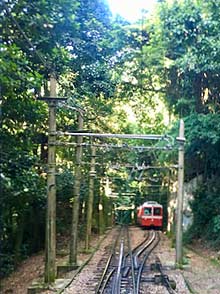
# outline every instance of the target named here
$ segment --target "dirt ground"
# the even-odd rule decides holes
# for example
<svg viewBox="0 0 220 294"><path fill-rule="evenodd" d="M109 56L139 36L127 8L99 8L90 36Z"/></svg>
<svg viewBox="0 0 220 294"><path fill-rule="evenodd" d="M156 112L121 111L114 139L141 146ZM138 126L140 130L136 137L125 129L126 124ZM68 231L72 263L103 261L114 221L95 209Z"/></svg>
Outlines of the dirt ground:
<svg viewBox="0 0 220 294"><path fill-rule="evenodd" d="M220 294L220 252L215 252L207 249L200 245L201 246L195 246L189 249L185 249L186 266L181 272L189 289L191 293L198 294ZM0 294L23 294L27 293L27 289L35 279L43 278L44 266L44 253L40 251L40 253L31 257L22 263L17 270L13 273L7 278L1 281L0 288ZM81 253L79 257L84 260L88 258L88 254ZM94 236L92 242L97 243L97 236ZM83 243L81 243L79 247L83 250Z"/></svg>
<svg viewBox="0 0 220 294"><path fill-rule="evenodd" d="M27 293L27 289L34 279L43 276L44 268L44 254L45 253L41 252L38 254L33 256L22 262L22 263L16 271L11 274L8 278L2 280L0 286L0 293L3 294L23 294Z"/></svg>
<svg viewBox="0 0 220 294"><path fill-rule="evenodd" d="M192 293L197 294L220 294L220 261L219 256L220 258L219 252L212 251L200 245L201 246L195 246L189 249L187 247L186 251L185 256L188 261L188 266L186 266L182 273L188 286Z"/></svg>

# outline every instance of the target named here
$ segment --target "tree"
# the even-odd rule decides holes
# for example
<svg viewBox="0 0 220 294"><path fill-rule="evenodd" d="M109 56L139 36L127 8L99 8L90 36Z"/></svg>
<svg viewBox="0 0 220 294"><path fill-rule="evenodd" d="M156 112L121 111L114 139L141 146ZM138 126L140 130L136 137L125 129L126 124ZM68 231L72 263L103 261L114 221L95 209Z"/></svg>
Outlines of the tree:
<svg viewBox="0 0 220 294"><path fill-rule="evenodd" d="M163 62L163 70L159 73L156 66L155 69L163 83L163 91L170 111L184 118L186 127L186 179L189 180L199 175L203 176L204 184L200 188L192 206L195 218L193 229L198 231L203 230L203 225L200 221L203 213L198 211L203 211L206 204L205 197L209 198L208 194L205 190L210 191L211 197L215 197L211 186L219 177L218 167L219 165L219 156L217 155L219 148L219 121L218 117L219 109L219 66L220 64L218 44L219 40L218 34L219 26L219 4L213 1L197 1L189 0L187 1L163 1L158 11L158 21L152 25L155 33L151 37L158 48L162 48L160 60ZM215 213L210 212L210 218L213 225L215 219L218 228L218 222ZM218 198L213 199L213 203L218 203ZM211 223L206 223L208 229ZM214 233L213 239L217 238Z"/></svg>

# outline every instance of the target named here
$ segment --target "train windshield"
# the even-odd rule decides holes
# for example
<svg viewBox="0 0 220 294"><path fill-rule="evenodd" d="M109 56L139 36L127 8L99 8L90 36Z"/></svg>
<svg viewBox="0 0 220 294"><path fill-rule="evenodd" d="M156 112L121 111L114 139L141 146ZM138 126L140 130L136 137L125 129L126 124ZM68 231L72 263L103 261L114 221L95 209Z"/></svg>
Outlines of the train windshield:
<svg viewBox="0 0 220 294"><path fill-rule="evenodd" d="M150 207L145 207L144 210L144 214L147 215L151 215L152 211L152 208Z"/></svg>
<svg viewBox="0 0 220 294"><path fill-rule="evenodd" d="M157 207L155 207L154 210L154 215L157 216L161 215L161 208Z"/></svg>

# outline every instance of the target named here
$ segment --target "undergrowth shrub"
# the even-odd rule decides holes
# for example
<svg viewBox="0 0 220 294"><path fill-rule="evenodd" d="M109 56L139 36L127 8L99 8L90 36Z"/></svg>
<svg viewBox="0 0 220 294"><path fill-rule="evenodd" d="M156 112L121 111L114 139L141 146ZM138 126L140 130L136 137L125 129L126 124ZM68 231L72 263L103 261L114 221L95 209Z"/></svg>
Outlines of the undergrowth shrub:
<svg viewBox="0 0 220 294"><path fill-rule="evenodd" d="M220 185L218 177L214 177L208 180L198 188L194 196L194 200L190 203L193 214L193 224L184 235L184 242L189 243L195 239L201 239L208 242L212 246L216 248L220 248Z"/></svg>

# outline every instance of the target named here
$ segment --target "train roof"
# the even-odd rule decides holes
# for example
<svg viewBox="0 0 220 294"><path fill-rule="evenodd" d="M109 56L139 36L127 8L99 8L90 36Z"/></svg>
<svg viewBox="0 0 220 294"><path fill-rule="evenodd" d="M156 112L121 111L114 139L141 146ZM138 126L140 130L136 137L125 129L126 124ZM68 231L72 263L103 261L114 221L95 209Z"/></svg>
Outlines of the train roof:
<svg viewBox="0 0 220 294"><path fill-rule="evenodd" d="M149 201L145 202L141 205L144 206L157 206L162 207L162 205L155 201Z"/></svg>

